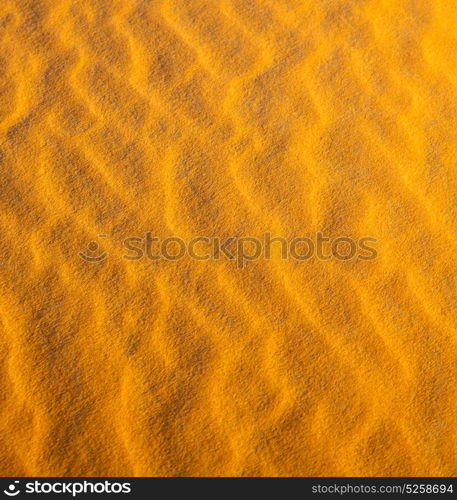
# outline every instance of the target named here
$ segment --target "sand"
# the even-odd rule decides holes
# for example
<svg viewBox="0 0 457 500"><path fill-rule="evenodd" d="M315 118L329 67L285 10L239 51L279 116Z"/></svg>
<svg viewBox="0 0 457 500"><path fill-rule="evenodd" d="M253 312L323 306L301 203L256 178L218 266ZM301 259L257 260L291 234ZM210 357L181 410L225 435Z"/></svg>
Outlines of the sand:
<svg viewBox="0 0 457 500"><path fill-rule="evenodd" d="M2 0L0 7L0 241L2 262L0 269L0 475L51 476L453 476L457 472L456 250L457 40L452 28L457 22L455 2L439 0ZM279 255L249 262L242 269L229 260L128 260L122 257L123 240L149 231L160 237L261 237L265 232L290 238L321 232L330 237L376 237L376 260L282 260ZM91 263L79 258L95 240L104 259Z"/></svg>

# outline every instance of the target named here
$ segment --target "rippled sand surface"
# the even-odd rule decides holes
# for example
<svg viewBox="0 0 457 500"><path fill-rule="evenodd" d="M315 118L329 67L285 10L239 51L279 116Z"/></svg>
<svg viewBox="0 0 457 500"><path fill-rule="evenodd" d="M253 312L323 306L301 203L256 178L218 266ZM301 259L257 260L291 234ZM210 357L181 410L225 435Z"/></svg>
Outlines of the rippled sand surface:
<svg viewBox="0 0 457 500"><path fill-rule="evenodd" d="M457 188L457 11L453 1L439 0L2 0L0 7L0 256L0 474L5 475L100 476L286 476L455 475L457 470L456 202ZM258 236L268 231L288 238L322 232L329 236L376 237L377 260L324 261L258 260L239 270L230 260L129 261L122 258L122 239L150 231L159 237ZM109 256L100 263L86 263L78 255L94 239Z"/></svg>

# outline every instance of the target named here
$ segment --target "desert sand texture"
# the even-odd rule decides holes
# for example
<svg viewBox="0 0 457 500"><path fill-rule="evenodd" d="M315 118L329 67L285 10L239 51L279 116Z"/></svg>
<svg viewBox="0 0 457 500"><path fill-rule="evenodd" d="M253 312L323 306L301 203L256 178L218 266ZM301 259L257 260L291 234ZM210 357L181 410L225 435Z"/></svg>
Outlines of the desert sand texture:
<svg viewBox="0 0 457 500"><path fill-rule="evenodd" d="M452 0L2 0L0 4L0 399L0 475L23 476L455 476L457 469L457 277L455 232L457 184L457 7ZM258 258L241 268L229 259L129 260L123 257L123 240L150 231L159 238L260 237L267 232L289 239L323 232L327 237L376 238L376 259L282 259L276 248L271 259ZM79 256L95 240L105 259L89 263Z"/></svg>

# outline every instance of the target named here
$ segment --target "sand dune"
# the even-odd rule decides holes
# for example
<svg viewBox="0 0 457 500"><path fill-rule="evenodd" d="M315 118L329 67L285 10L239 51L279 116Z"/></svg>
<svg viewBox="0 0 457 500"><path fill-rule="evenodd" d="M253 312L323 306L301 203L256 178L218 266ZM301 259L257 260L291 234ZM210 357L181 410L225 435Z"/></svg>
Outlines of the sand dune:
<svg viewBox="0 0 457 500"><path fill-rule="evenodd" d="M457 143L457 54L453 30L457 15L454 3L441 0L318 0L3 0L0 7L0 160L1 164L0 371L0 474L6 475L57 476L453 476L457 470L456 358L457 280L453 233L456 220L457 171L454 154ZM149 231L160 238L260 236L267 232L289 238L322 232L329 237L377 238L377 260L282 260L279 255L250 262L242 270L229 260L130 261L122 258L122 240ZM98 263L88 263L77 256L94 239L109 257Z"/></svg>

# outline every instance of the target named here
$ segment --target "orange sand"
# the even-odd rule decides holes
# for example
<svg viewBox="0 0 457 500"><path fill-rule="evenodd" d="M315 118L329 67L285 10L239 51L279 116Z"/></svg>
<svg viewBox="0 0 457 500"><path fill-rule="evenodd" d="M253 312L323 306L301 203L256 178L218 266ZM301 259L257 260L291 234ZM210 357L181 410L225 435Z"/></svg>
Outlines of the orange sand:
<svg viewBox="0 0 457 500"><path fill-rule="evenodd" d="M457 470L457 336L457 291L455 231L457 187L457 7L451 0L2 0L0 6L0 74L1 247L0 296L1 361L0 468L1 475L289 476L455 475ZM129 262L120 256L122 238L150 230L160 237L260 235L267 231L288 237L315 234L377 237L379 256L376 261L256 261L241 270L228 261ZM77 256L99 233L108 235L100 245L110 256L100 264L87 264Z"/></svg>

